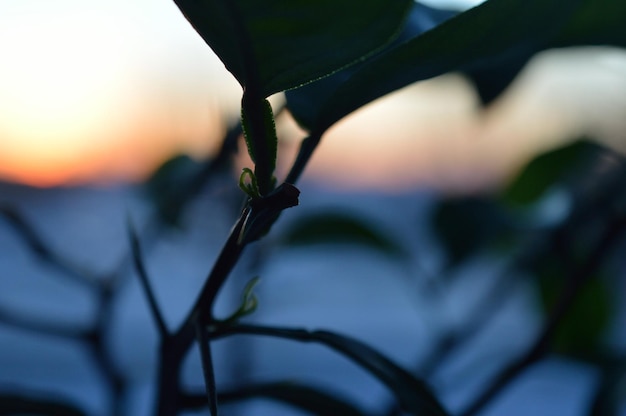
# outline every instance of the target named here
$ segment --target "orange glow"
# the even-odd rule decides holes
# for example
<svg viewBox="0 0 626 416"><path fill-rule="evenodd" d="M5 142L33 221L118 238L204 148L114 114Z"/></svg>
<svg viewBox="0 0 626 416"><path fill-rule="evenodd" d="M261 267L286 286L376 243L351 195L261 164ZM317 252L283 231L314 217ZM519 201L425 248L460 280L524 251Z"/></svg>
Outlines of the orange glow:
<svg viewBox="0 0 626 416"><path fill-rule="evenodd" d="M109 0L103 3L78 0L7 0L0 3L0 177L43 187L64 183L141 180L167 157L182 151L201 158L214 152L227 121L237 118L241 89L169 0ZM623 150L626 106L626 54L623 50L589 49L583 57L569 57L567 52L547 53L525 72L508 94L486 111L479 110L476 96L467 81L455 74L413 85L371 104L338 123L327 133L305 174L332 180L333 185L403 188L417 185L464 189L494 185L535 152L585 132ZM283 120L278 124L280 137L303 135ZM296 142L287 140L281 149L284 173L289 147Z"/></svg>
<svg viewBox="0 0 626 416"><path fill-rule="evenodd" d="M4 62L0 67L0 177L45 187L59 183L141 178L173 152L188 151L206 155L214 149L224 127L223 114L231 109L222 105L234 101L231 97L238 87L170 1L133 2L111 1L98 3L73 0L49 2L22 0L0 3L0 54Z"/></svg>

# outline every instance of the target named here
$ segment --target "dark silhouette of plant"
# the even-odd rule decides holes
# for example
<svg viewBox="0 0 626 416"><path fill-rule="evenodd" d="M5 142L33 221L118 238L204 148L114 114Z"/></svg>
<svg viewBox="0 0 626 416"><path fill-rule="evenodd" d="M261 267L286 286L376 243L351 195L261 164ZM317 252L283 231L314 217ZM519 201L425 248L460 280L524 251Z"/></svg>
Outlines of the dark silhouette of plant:
<svg viewBox="0 0 626 416"><path fill-rule="evenodd" d="M626 4L617 0L492 0L460 14L430 8L410 1L354 0L305 2L300 0L174 0L183 14L242 86L241 124L231 130L218 157L202 166L179 158L155 176L158 219L139 232L129 219L130 252L112 276L92 276L54 253L20 215L10 210L2 211L39 258L97 294L100 314L91 327L85 330L41 324L0 309L0 320L7 324L87 343L116 403L122 403L126 381L102 343L113 297L131 262L138 275L159 335L158 389L155 415L170 416L185 410L207 408L215 416L223 403L257 397L271 398L319 415L362 415L371 413L329 391L301 383L281 381L244 385L225 391L215 375L211 346L216 339L235 336L262 336L323 345L357 364L391 390L397 403L390 404L387 414L446 415L450 413L426 382L451 353L466 344L497 312L514 286L509 276L521 272L536 277L546 308L545 323L525 353L504 367L460 413L464 416L479 414L510 382L553 349L595 360L603 369L603 377L590 408L590 414L612 414L616 401L614 393L624 375L624 354L605 354L592 342L587 349L576 351L575 342L562 330L591 285L623 241L626 212L622 182L626 175L623 160L604 149L584 143L562 151L547 166L539 160L501 195L442 203L433 222L449 258L449 275L473 254L505 244L510 263L463 325L431 341L433 352L413 369L408 370L361 341L332 331L255 325L243 321L255 310L254 279L245 288L240 306L228 317L216 317L214 304L232 271L251 244L263 239L284 210L298 205L300 192L295 186L325 132L340 119L375 99L411 83L452 71L463 71L473 78L485 102L498 95L533 53L549 48L576 45L626 45ZM174 328L168 327L151 285L143 255L164 223L175 224L188 204L229 160L241 132L254 165L243 170L238 183L246 198L219 255L185 318ZM314 225L303 223L291 233L291 241L347 238L403 256L402 249L367 225L338 213L313 219ZM275 177L278 146L274 112L267 99L273 94L286 91L287 108L309 134L285 178ZM78 409L42 399L0 395L0 406L14 413L82 414ZM204 393L186 391L181 384L182 363L194 345L199 347L205 384ZM570 203L568 212L546 222L538 212L553 186L565 184ZM607 155L611 155L613 165L604 170ZM544 168L537 182L536 166Z"/></svg>

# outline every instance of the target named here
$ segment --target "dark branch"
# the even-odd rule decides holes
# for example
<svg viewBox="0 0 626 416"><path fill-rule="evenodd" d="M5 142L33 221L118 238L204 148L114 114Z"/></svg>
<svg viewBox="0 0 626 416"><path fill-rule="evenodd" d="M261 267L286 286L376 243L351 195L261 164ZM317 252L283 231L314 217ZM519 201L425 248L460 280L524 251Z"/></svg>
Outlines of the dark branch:
<svg viewBox="0 0 626 416"><path fill-rule="evenodd" d="M21 214L10 208L4 207L0 207L0 213L24 240L31 250L38 258L57 270L61 272L61 276L69 278L74 282L88 287L92 289L98 288L99 281L85 270L83 270L58 254L48 245L40 235L26 220Z"/></svg>
<svg viewBox="0 0 626 416"><path fill-rule="evenodd" d="M73 326L56 324L49 322L44 322L40 320L23 316L0 307L0 323L20 329L40 334L52 336L67 339L82 341L86 340L90 335L90 331L87 329L81 329Z"/></svg>
<svg viewBox="0 0 626 416"><path fill-rule="evenodd" d="M155 320L158 330L162 338L168 337L168 330L158 305L153 291L150 284L142 258L141 251L136 233L130 219L128 221L128 232L135 266L141 282L143 290L147 298L152 315Z"/></svg>
<svg viewBox="0 0 626 416"><path fill-rule="evenodd" d="M206 396L211 416L217 416L217 390L214 371L209 337L207 332L201 319L197 319L195 326L196 326L196 336L199 347L205 384Z"/></svg>

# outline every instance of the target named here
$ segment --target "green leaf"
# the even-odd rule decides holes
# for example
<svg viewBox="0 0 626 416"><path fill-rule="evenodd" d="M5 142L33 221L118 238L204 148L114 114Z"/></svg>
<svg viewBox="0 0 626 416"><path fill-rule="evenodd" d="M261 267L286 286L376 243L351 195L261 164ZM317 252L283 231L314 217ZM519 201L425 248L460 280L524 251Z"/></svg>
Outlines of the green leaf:
<svg viewBox="0 0 626 416"><path fill-rule="evenodd" d="M604 152L603 147L588 141L580 140L575 142L539 155L529 162L502 193L501 199L508 204L515 206L523 206L536 203L545 195L548 190L558 185L562 185L569 180L580 177L586 170L586 162Z"/></svg>
<svg viewBox="0 0 626 416"><path fill-rule="evenodd" d="M317 108L317 113L313 116L312 131L319 134L351 112L381 96L417 81L433 77L451 71L466 71L490 67L553 47L596 44L626 45L626 31L623 23L626 18L626 2L619 0L489 0L479 6L454 17L432 30L377 56L357 71Z"/></svg>
<svg viewBox="0 0 626 416"><path fill-rule="evenodd" d="M230 402L255 398L266 398L282 402L319 416L337 415L346 416L365 416L365 413L350 403L323 389L311 387L294 382L275 382L271 383L263 383L246 386L231 391L221 392L218 396L220 403L225 404Z"/></svg>
<svg viewBox="0 0 626 416"><path fill-rule="evenodd" d="M341 212L321 212L300 219L288 229L283 236L284 243L289 246L300 245L345 243L359 245L377 250L389 255L398 256L406 254L401 246L375 227L365 219L361 219L352 214Z"/></svg>
<svg viewBox="0 0 626 416"><path fill-rule="evenodd" d="M363 62L338 71L329 76L295 89L285 92L290 112L302 127L309 131L314 125L316 115L321 107L331 95L357 71L378 55L374 55ZM436 9L416 2L412 7L409 15L399 36L379 53L383 54L387 51L423 33L455 15L455 11Z"/></svg>
<svg viewBox="0 0 626 416"><path fill-rule="evenodd" d="M200 35L218 55L227 68L245 89L257 89L263 97L309 82L355 62L372 53L392 40L412 4L411 0L396 0L391 2L384 0L320 0L313 2L305 0L174 0L178 7Z"/></svg>
<svg viewBox="0 0 626 416"><path fill-rule="evenodd" d="M236 325L224 328L221 333L212 336L221 336L237 334L246 334L270 336L288 339L301 342L310 342L322 344L336 351L350 359L377 378L393 392L403 410L411 414L426 416L444 416L448 414L427 385L374 349L363 343L350 337L327 331L310 331L298 329L249 325Z"/></svg>
<svg viewBox="0 0 626 416"><path fill-rule="evenodd" d="M253 313L256 309L258 305L258 300L253 290L260 280L259 277L255 277L249 281L244 288L240 305L237 309L226 318L221 320L214 320L221 325L228 325L238 321L240 319Z"/></svg>

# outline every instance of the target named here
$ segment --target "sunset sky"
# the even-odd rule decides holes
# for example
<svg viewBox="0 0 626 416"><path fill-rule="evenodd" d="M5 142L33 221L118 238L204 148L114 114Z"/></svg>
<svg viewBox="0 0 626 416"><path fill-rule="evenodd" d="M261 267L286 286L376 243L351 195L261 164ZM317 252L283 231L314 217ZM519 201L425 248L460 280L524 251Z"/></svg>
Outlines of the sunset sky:
<svg viewBox="0 0 626 416"><path fill-rule="evenodd" d="M200 158L213 152L227 123L237 117L240 88L169 0L3 0L0 7L0 178L41 186L69 183L139 180L170 155L182 151ZM483 114L477 111L477 98L468 83L457 74L414 85L368 107L340 123L330 131L308 172L312 175L338 177L347 184L385 186L391 182L400 186L423 183L454 187L477 186L492 182L521 158L547 143L591 129L613 143L622 143L626 110L626 56L623 51L589 49L583 59L567 50L546 56L522 76L512 90L517 91ZM287 124L283 131L296 131Z"/></svg>

